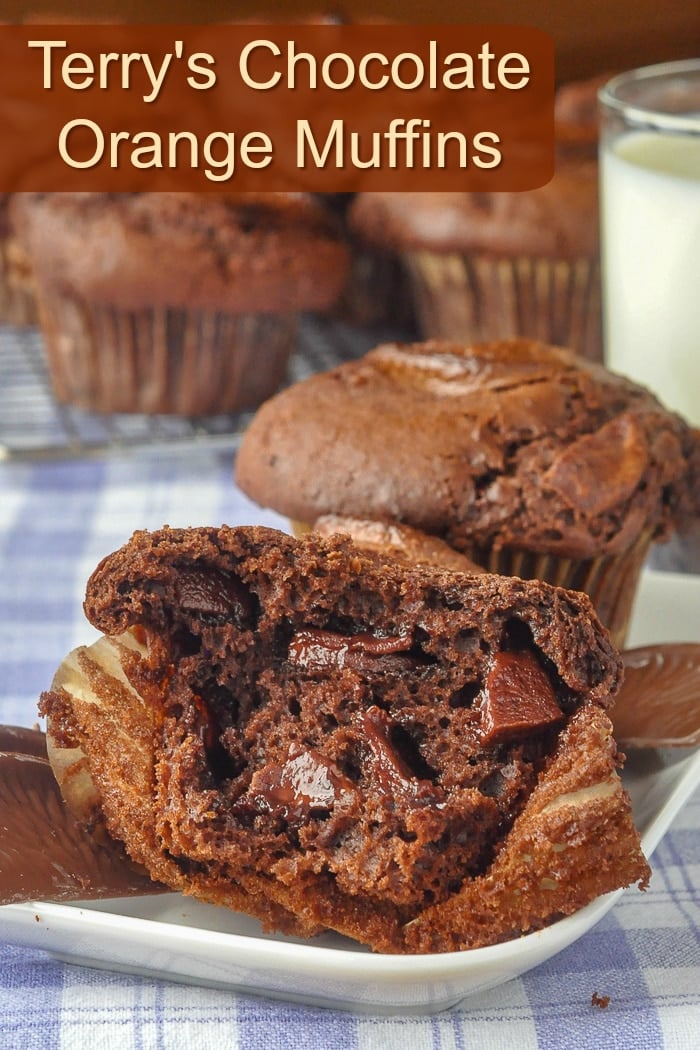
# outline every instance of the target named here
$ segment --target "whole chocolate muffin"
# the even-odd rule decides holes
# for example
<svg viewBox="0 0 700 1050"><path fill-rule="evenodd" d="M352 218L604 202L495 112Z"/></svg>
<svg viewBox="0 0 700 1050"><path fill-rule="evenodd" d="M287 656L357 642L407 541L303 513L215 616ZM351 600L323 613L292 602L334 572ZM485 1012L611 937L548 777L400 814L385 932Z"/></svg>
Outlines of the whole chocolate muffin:
<svg viewBox="0 0 700 1050"><path fill-rule="evenodd" d="M652 539L665 539L676 525L700 515L699 434L660 404L650 392L568 351L523 339L466 346L454 342L380 346L361 359L300 383L267 402L257 413L243 439L236 465L237 484L254 500L294 519L311 523L328 513L401 522L437 536L490 570L538 578L587 591L618 643L624 638L636 580Z"/></svg>
<svg viewBox="0 0 700 1050"><path fill-rule="evenodd" d="M603 360L600 281L596 95L601 78L560 87L555 106L555 173L546 185L527 192L429 193L359 193L352 204L348 222L356 240L399 256L408 277L420 332L424 338L488 340L519 336L570 347L592 360Z"/></svg>
<svg viewBox="0 0 700 1050"><path fill-rule="evenodd" d="M22 194L12 209L19 235L32 263L53 388L59 400L102 412L138 412L201 415L252 407L276 390L283 381L300 311L325 309L338 297L344 281L348 254L334 219L318 200L303 194L240 195L169 193Z"/></svg>
<svg viewBox="0 0 700 1050"><path fill-rule="evenodd" d="M104 637L67 657L43 702L52 757L68 803L108 830L151 875L174 888L257 915L265 925L307 936L329 927L386 952L443 952L494 943L544 925L618 886L647 881L649 872L616 767L620 763L608 714L620 679L621 662L585 597L532 581L437 571L364 554L346 538L306 537L302 542L269 529L225 527L138 533L97 567L87 586L85 610Z"/></svg>

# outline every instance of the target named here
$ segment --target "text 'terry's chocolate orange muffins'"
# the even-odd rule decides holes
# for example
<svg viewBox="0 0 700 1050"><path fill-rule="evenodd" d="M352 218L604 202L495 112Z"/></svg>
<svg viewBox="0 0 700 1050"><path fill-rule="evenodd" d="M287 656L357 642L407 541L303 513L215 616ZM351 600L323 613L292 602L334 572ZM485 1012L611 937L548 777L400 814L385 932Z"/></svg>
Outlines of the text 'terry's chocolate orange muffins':
<svg viewBox="0 0 700 1050"><path fill-rule="evenodd" d="M276 390L284 378L301 310L325 310L339 296L346 274L347 251L334 219L318 200L304 194L230 195L180 193L57 193L19 195L13 208L18 234L32 264L52 386L58 400L99 412L173 413L190 416L221 413L253 407Z"/></svg>
<svg viewBox="0 0 700 1050"><path fill-rule="evenodd" d="M624 641L639 573L652 540L664 540L678 524L700 516L700 434L662 406L650 392L568 351L524 339L468 346L456 343L392 344L380 346L361 359L299 383L261 406L244 437L235 466L238 485L253 499L297 521L314 522L320 515L333 514L403 523L438 537L491 571L544 580L587 592L618 645Z"/></svg>

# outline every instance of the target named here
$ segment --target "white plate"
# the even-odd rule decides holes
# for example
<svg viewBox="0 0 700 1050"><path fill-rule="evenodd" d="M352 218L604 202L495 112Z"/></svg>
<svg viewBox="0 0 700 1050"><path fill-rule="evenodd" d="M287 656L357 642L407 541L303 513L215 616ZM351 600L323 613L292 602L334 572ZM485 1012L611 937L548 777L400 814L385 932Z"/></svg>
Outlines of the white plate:
<svg viewBox="0 0 700 1050"><path fill-rule="evenodd" d="M71 962L254 993L309 1004L380 1013L430 1013L447 1008L466 997L509 980L549 959L593 927L611 908L623 890L598 899L574 915L516 941L466 952L406 957L373 954L344 938L329 933L311 942L263 934L253 919L174 895L76 905L35 903L0 907L0 937L15 944L41 948ZM631 795L645 853L651 855L681 807L700 783L700 752L639 752L629 761L623 777ZM643 579L629 642L634 645L657 641L699 641L700 578L648 572Z"/></svg>

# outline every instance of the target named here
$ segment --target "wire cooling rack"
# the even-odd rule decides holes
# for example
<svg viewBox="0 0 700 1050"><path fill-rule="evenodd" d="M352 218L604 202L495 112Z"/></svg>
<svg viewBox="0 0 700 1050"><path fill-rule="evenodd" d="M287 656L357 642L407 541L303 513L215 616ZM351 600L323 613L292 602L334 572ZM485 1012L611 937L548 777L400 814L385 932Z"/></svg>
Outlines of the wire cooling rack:
<svg viewBox="0 0 700 1050"><path fill-rule="evenodd" d="M249 412L189 419L174 416L118 415L97 415L57 403L52 394L45 366L41 334L38 329L0 326L0 459L70 457L140 448L176 449L189 442L234 449L253 413ZM290 360L287 383L292 383L360 356L382 339L391 337L393 333L369 332L316 316L304 318L300 327L296 348Z"/></svg>

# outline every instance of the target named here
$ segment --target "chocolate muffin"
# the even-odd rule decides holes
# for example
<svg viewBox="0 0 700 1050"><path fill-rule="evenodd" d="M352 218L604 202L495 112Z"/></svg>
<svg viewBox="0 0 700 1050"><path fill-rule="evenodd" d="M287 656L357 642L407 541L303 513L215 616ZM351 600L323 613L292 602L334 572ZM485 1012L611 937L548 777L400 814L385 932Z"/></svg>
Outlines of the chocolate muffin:
<svg viewBox="0 0 700 1050"><path fill-rule="evenodd" d="M189 416L221 413L253 407L276 390L284 379L300 310L325 310L341 292L348 254L334 219L320 202L305 194L230 195L176 193L67 193L63 194L22 194L13 211L18 234L34 269L42 328L54 392L58 400L99 412L174 413Z"/></svg>
<svg viewBox="0 0 700 1050"><path fill-rule="evenodd" d="M664 540L679 523L700 516L699 436L679 417L665 410L651 392L568 351L523 339L466 346L458 343L386 344L359 359L298 384L262 405L244 436L236 462L236 482L254 501L308 524L329 513L403 523L436 536L489 570L535 578L586 591L619 645L624 640L638 576L651 540Z"/></svg>
<svg viewBox="0 0 700 1050"><path fill-rule="evenodd" d="M575 910L603 892L649 878L628 802L616 771L619 760L607 712L620 679L621 663L585 597L535 582L422 568L363 554L347 537L295 539L272 529L223 528L142 532L99 565L88 583L85 610L104 638L70 656L42 701L52 753L67 800L105 827L154 878L201 898L245 910L270 927L307 935L329 927L385 952L455 951L510 938Z"/></svg>
<svg viewBox="0 0 700 1050"><path fill-rule="evenodd" d="M360 193L353 202L348 221L356 239L378 250L399 255L410 282L410 292L422 338L480 341L519 336L570 347L590 359L602 361L602 339L598 195L596 92L601 78L560 88L556 101L555 174L548 184L527 192L429 193Z"/></svg>
<svg viewBox="0 0 700 1050"><path fill-rule="evenodd" d="M313 525L313 533L327 537L342 533L349 535L356 546L383 557L394 557L414 564L435 566L442 569L469 573L485 571L481 567L437 537L400 523L354 518L346 516L329 514L316 519ZM310 529L302 524L294 524L293 531L298 535L304 535Z"/></svg>

